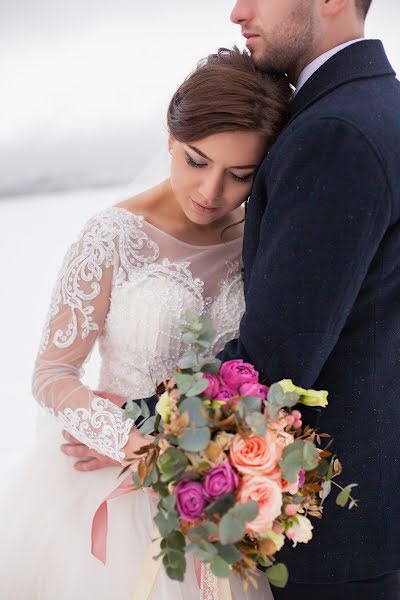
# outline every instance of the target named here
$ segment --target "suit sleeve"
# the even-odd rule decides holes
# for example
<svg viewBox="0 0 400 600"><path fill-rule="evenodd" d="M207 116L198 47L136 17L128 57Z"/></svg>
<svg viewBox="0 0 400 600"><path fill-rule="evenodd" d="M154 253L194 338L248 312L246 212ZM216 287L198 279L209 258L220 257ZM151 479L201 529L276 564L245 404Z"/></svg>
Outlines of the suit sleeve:
<svg viewBox="0 0 400 600"><path fill-rule="evenodd" d="M320 119L291 133L276 152L274 160L259 172L258 182L267 195L267 205L262 221L258 248L249 278L246 294L246 311L241 322L239 338L228 343L218 357L224 361L241 357L253 363L267 383L290 377L298 384L308 388L314 384L334 347L358 296L370 266L390 221L390 195L383 166L374 149L364 135L348 123L333 119Z"/></svg>

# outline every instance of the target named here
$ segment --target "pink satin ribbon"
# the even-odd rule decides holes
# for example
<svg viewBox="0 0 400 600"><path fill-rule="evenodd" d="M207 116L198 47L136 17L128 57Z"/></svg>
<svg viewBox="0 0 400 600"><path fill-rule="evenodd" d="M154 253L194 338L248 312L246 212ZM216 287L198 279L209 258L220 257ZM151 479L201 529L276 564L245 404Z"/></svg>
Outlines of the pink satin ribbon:
<svg viewBox="0 0 400 600"><path fill-rule="evenodd" d="M105 565L106 563L106 558L108 531L108 501L140 489L132 483L132 478L130 474L121 484L106 497L96 511L92 522L91 539L91 552L93 556L99 560ZM194 561L196 577L199 587L201 580L201 562L194 556Z"/></svg>

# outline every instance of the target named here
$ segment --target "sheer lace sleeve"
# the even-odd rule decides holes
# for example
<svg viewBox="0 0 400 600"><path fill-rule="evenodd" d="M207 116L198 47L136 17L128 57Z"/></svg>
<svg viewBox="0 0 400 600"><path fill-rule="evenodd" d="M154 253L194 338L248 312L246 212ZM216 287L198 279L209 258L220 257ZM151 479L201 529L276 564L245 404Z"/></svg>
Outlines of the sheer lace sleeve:
<svg viewBox="0 0 400 600"><path fill-rule="evenodd" d="M119 461L125 457L122 450L128 439L129 432L133 425L131 420L122 421L123 411L111 401L97 396L81 382L82 366L87 359L102 328L109 309L112 288L116 280L126 278L130 269L156 257L157 250L140 229L140 220L137 224L130 216L129 222L123 212L110 209L92 218L86 226L79 240L71 246L64 260L53 294L50 308L34 370L32 385L35 399L60 421L66 430L83 443L101 453Z"/></svg>

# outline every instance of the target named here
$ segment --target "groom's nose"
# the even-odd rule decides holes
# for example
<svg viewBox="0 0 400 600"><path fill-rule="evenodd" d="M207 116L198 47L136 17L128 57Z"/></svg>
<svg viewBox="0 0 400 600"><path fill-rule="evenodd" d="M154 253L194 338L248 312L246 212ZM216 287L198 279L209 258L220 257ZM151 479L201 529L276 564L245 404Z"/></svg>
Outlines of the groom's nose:
<svg viewBox="0 0 400 600"><path fill-rule="evenodd" d="M243 22L249 18L250 0L237 0L230 16L230 20L234 23L239 25Z"/></svg>

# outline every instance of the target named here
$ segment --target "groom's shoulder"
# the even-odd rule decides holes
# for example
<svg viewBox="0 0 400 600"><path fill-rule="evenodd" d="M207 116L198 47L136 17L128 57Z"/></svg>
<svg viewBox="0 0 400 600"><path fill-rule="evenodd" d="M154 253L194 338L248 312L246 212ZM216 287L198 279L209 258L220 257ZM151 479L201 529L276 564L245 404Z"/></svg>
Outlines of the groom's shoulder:
<svg viewBox="0 0 400 600"><path fill-rule="evenodd" d="M343 143L346 139L348 144L357 143L357 140L364 139L379 157L383 164L398 171L396 153L392 149L397 149L400 145L400 83L395 77L387 78L375 78L348 82L320 98L294 117L281 134L272 150L270 159L278 158L278 163L283 156L289 157L292 151L297 155L300 149L309 144ZM350 135L342 136L346 129ZM338 147L338 151L344 149Z"/></svg>

